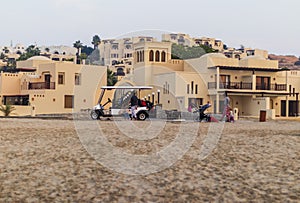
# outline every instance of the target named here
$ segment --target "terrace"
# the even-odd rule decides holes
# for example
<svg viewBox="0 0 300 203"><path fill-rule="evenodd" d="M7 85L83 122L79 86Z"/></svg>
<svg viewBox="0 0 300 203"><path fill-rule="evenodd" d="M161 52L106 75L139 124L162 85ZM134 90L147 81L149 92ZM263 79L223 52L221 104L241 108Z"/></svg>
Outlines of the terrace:
<svg viewBox="0 0 300 203"><path fill-rule="evenodd" d="M39 89L55 89L55 82L30 82L28 86L29 91L30 90Z"/></svg>

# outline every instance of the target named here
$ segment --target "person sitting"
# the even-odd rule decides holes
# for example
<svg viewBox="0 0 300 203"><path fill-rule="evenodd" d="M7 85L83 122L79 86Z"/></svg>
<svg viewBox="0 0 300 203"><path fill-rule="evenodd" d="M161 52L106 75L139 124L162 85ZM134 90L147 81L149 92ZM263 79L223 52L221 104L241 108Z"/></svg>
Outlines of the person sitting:
<svg viewBox="0 0 300 203"><path fill-rule="evenodd" d="M130 100L131 112L131 119L135 119L137 118L136 115L136 111L138 104L139 99L138 98L136 95L136 93L133 93L133 95Z"/></svg>
<svg viewBox="0 0 300 203"><path fill-rule="evenodd" d="M147 105L145 100L143 99L141 99L140 102L140 106L142 107L146 107Z"/></svg>

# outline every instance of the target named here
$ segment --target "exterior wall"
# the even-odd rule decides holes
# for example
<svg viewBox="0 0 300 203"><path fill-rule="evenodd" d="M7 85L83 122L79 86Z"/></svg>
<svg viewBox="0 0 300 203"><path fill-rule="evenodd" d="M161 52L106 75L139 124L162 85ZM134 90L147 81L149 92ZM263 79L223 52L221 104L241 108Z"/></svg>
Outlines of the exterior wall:
<svg viewBox="0 0 300 203"><path fill-rule="evenodd" d="M162 34L162 41L167 41L172 43L179 44L186 46L194 46L195 44L195 42L193 38L189 38L191 37L187 34L179 33L173 33L171 34Z"/></svg>
<svg viewBox="0 0 300 203"><path fill-rule="evenodd" d="M261 68L259 67L266 68L278 68L278 61L273 60L259 59L258 59L254 57L248 57L239 61L239 65L242 67L256 67Z"/></svg>
<svg viewBox="0 0 300 203"><path fill-rule="evenodd" d="M18 68L36 68L36 69L38 68L40 64L46 64L51 63L51 60L50 59L46 60L47 59L43 60L34 60L28 59L30 60L21 61L17 61L16 66Z"/></svg>
<svg viewBox="0 0 300 203"><path fill-rule="evenodd" d="M156 85L160 90L160 104L162 104L163 109L169 110L172 109L177 109L178 106L175 97L176 73L174 72L172 73L167 73L155 76L155 80L154 81Z"/></svg>
<svg viewBox="0 0 300 203"><path fill-rule="evenodd" d="M0 77L0 95L19 95L20 93L20 79L22 76L22 74L16 73L7 73L1 72Z"/></svg>
<svg viewBox="0 0 300 203"><path fill-rule="evenodd" d="M1 73L0 80L0 96L9 95L29 95L29 100L30 106L16 106L16 115L23 116L21 115L42 114L56 114L77 112L83 109L91 108L97 103L100 92L100 87L107 84L106 73L106 67L98 66L81 65L65 62L55 62L50 60L42 61L29 60L18 64L20 68L36 66L37 71L33 73L21 73L15 74L5 73ZM54 84L55 82L55 87L51 85L50 89L46 89L45 86L41 86L41 89L29 89L29 82L45 84L45 75L51 74L50 82ZM65 95L74 96L73 104L73 108L65 108ZM64 73L64 84L58 84L58 73ZM80 78L79 84L75 84L75 74L78 74Z"/></svg>
<svg viewBox="0 0 300 203"><path fill-rule="evenodd" d="M269 98L267 97L259 97L253 98L252 96L249 100L249 97L242 97L241 102L242 100L242 107L240 110L240 115L249 116L258 116L260 111L260 110L264 110L269 109Z"/></svg>
<svg viewBox="0 0 300 203"><path fill-rule="evenodd" d="M223 47L224 45L222 41L220 40L216 40L215 38L211 38L203 37L202 38L198 39L200 38L195 38L194 40L196 44L204 45L212 48L219 51L220 52L222 52L224 48Z"/></svg>
<svg viewBox="0 0 300 203"><path fill-rule="evenodd" d="M102 67L90 66L82 66L79 71L82 77L81 85L76 85L74 91L75 100L74 107L74 111L77 112L82 109L87 109L91 108L96 104L97 104L101 89L101 86L105 86L107 84L106 73L106 69Z"/></svg>
<svg viewBox="0 0 300 203"><path fill-rule="evenodd" d="M225 50L224 49L222 53L223 53L227 56L225 57L232 58L243 59L248 57L250 56L254 57L253 56L259 57L263 59L268 59L268 51L259 49L243 48L241 49L229 48Z"/></svg>

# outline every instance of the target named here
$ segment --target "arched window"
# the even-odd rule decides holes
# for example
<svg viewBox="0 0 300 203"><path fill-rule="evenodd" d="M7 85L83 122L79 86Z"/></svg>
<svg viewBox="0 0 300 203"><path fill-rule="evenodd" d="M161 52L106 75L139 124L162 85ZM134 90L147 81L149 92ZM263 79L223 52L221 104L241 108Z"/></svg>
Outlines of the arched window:
<svg viewBox="0 0 300 203"><path fill-rule="evenodd" d="M165 51L162 51L161 56L161 61L164 62L166 61L166 55Z"/></svg>
<svg viewBox="0 0 300 203"><path fill-rule="evenodd" d="M149 55L149 61L154 61L154 54L153 50L150 50Z"/></svg>
<svg viewBox="0 0 300 203"><path fill-rule="evenodd" d="M141 53L141 62L144 62L144 50L142 50Z"/></svg>
<svg viewBox="0 0 300 203"><path fill-rule="evenodd" d="M140 62L140 54L138 50L137 53L137 62Z"/></svg>
<svg viewBox="0 0 300 203"><path fill-rule="evenodd" d="M160 52L158 51L156 51L155 56L155 61L158 62L160 61Z"/></svg>
<svg viewBox="0 0 300 203"><path fill-rule="evenodd" d="M140 60L138 61L143 62L143 53L144 52L140 51Z"/></svg>

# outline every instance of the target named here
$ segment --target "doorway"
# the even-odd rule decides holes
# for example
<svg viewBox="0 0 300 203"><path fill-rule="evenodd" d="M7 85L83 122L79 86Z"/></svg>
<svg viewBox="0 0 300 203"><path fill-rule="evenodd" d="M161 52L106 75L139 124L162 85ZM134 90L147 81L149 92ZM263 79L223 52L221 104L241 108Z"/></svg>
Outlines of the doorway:
<svg viewBox="0 0 300 203"><path fill-rule="evenodd" d="M50 89L50 85L51 75L50 74L46 74L45 76L44 74L45 84L45 89Z"/></svg>

